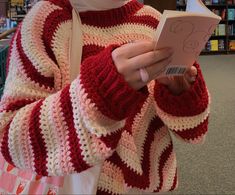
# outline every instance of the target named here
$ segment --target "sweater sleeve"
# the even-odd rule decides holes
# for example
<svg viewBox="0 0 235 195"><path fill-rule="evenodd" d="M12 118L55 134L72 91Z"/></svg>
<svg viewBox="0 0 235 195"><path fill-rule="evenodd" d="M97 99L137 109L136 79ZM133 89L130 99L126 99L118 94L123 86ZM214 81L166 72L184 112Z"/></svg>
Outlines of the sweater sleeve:
<svg viewBox="0 0 235 195"><path fill-rule="evenodd" d="M142 98L143 94L131 89L117 72L111 58L112 47L108 47L95 56L90 57L81 64L81 76L77 78L69 85L68 81L68 52L69 35L67 31L71 26L71 17L59 6L46 1L41 1L28 14L18 29L13 39L9 56L9 69L3 96L0 105L0 128L1 152L6 161L19 168L32 170L42 176L62 175L80 172L103 161L112 154L120 138L125 122L125 118ZM51 26L56 26L51 31Z"/></svg>
<svg viewBox="0 0 235 195"><path fill-rule="evenodd" d="M204 139L208 129L209 106L210 102L209 92L208 91L200 69L199 64L195 63L198 73L196 80L192 85L190 89L177 96L173 95L165 85L161 84L156 81L154 89L154 95L155 101L156 111L158 115L162 120L176 136L189 143L201 143Z"/></svg>

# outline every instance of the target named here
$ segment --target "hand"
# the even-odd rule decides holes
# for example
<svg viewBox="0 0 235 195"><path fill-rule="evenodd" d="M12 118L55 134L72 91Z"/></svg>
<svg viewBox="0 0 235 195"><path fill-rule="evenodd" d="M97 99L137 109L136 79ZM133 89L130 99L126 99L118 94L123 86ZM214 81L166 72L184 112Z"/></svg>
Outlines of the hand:
<svg viewBox="0 0 235 195"><path fill-rule="evenodd" d="M180 76L164 77L157 79L158 81L159 82L168 86L169 90L175 95L178 95L184 91L189 89L191 85L195 80L197 75L197 71L196 67L192 66L189 68L188 68L184 75Z"/></svg>
<svg viewBox="0 0 235 195"><path fill-rule="evenodd" d="M156 79L165 69L167 65L171 62L172 50L168 48L163 49L159 50L154 50L155 45L155 41L135 41L137 42L129 43L125 44L120 47L115 49L112 53L112 58L116 67L118 72L123 75L124 78L131 87L137 90L141 88L146 85L150 81ZM148 72L149 78L147 82L143 82L140 75L140 69L143 68Z"/></svg>

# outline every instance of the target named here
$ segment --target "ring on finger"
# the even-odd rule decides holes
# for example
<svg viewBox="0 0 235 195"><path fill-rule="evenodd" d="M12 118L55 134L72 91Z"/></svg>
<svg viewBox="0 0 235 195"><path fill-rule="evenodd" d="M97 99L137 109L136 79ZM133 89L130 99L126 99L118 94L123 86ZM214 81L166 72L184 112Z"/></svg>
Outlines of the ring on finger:
<svg viewBox="0 0 235 195"><path fill-rule="evenodd" d="M149 80L149 75L146 69L144 68L140 68L139 71L141 79L144 83L148 82Z"/></svg>

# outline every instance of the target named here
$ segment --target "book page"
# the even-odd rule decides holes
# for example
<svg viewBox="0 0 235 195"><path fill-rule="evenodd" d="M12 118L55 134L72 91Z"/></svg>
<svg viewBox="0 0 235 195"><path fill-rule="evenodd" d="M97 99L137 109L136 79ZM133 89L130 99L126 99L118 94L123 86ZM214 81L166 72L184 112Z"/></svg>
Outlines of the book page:
<svg viewBox="0 0 235 195"><path fill-rule="evenodd" d="M206 14L216 17L220 18L218 17L220 16L218 16L211 11L211 10L207 8L201 0L187 0L186 11L186 12L197 13Z"/></svg>

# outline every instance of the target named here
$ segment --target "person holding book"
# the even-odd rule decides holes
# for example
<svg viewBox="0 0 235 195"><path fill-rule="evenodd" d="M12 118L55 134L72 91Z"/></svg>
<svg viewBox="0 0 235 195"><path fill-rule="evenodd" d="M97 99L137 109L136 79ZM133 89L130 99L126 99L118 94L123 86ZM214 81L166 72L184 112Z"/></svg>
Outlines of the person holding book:
<svg viewBox="0 0 235 195"><path fill-rule="evenodd" d="M44 194L49 193L45 183L57 175L64 179L62 183L54 192L60 194L129 194L170 191L176 189L178 185L176 159L170 131L186 142L194 144L202 143L208 130L209 100L209 94L198 63L189 68L183 76L158 78L171 61L173 51L169 48L154 50L155 44L153 37L161 16L158 11L149 6L145 6L135 0L101 0L47 0L38 2L27 15L12 39L9 55L8 66L8 73L4 92L0 105L0 121L1 154L8 163L14 166L15 171L31 170L36 176L24 183L23 195L29 193L30 183L35 182L35 177L43 180ZM83 44L81 62L77 62L77 67L70 72L71 33L73 8L80 18ZM80 73L71 79L71 72L75 72L80 66Z"/></svg>

